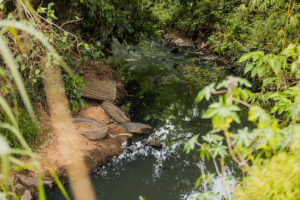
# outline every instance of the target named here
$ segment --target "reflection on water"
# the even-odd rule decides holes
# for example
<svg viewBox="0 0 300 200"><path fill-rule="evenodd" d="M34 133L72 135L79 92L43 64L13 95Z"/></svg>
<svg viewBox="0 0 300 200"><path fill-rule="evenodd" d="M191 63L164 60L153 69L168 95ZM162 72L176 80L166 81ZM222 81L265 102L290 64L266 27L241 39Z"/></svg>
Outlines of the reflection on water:
<svg viewBox="0 0 300 200"><path fill-rule="evenodd" d="M198 89L181 83L172 82L172 84L160 85L157 89L155 93L144 94L144 98L127 99L125 107L129 107L133 121L144 122L154 127L154 132L150 137L123 144L128 148L120 155L111 161L106 165L101 167L97 172L91 175L91 178L98 198L104 200L138 200L138 196L143 196L147 200L195 200L204 187L194 189L195 182L200 175L200 167L204 168L207 174L211 175L216 173L213 162L206 160L201 160L198 152L193 152L188 155L183 152L183 146L187 139L196 134L206 134L211 128L211 122L200 118L207 107L208 103L197 104L193 103ZM225 169L225 178L217 176L212 179L212 183L209 187L217 195L215 199L222 199L223 196L229 199L235 183L235 177L239 177L239 173L236 169L233 161L227 159ZM158 45L156 51L160 56L164 56L164 62L171 64L175 62L173 55L168 53L166 48ZM152 138L158 138L163 144L163 149L155 149L144 144ZM48 199L58 200L63 198L57 188L48 194ZM184 55L179 55L180 60L183 61Z"/></svg>

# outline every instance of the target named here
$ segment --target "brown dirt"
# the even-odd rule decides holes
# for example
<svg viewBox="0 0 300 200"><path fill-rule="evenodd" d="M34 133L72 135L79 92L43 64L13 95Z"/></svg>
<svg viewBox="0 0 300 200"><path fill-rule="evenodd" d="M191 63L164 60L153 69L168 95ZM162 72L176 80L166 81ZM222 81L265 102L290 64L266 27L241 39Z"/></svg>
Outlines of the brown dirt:
<svg viewBox="0 0 300 200"><path fill-rule="evenodd" d="M104 139L95 141L89 140L85 137L79 134L74 134L68 143L72 144L72 146L76 145L80 149L83 154L85 160L88 167L91 172L96 170L101 165L106 163L110 159L114 156L122 152L124 149L120 144L129 138L126 136L119 136L118 134L126 132L126 129L120 125L111 122L114 121L108 117L103 109L99 106L91 106L81 112L83 113L78 116L87 117L96 120L105 124L108 126L108 130L109 136ZM47 139L41 147L40 151L38 153L42 163L49 163L55 171L59 177L67 178L67 176L65 168L67 164L62 161L61 156L57 155L58 136L54 136ZM81 130L91 130L95 127L89 127L90 124L84 123L79 123L78 127L75 122L76 129ZM47 170L45 170L46 175L47 174Z"/></svg>

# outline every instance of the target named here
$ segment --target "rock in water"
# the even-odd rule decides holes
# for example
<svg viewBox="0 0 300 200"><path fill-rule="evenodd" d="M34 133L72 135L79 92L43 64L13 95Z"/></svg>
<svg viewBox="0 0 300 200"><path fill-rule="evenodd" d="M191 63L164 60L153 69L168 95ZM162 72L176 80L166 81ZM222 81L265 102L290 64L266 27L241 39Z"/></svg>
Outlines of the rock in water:
<svg viewBox="0 0 300 200"><path fill-rule="evenodd" d="M131 133L144 134L148 134L152 133L153 129L151 126L145 124L139 123L123 123L123 128L124 126L127 130L127 132Z"/></svg>
<svg viewBox="0 0 300 200"><path fill-rule="evenodd" d="M101 106L106 112L106 113L116 121L119 123L123 123L130 122L130 119L125 115L121 109L113 104L109 101L104 101Z"/></svg>
<svg viewBox="0 0 300 200"><path fill-rule="evenodd" d="M146 143L146 145L151 146L155 148L162 148L162 144L161 143L157 138L153 138L153 139Z"/></svg>

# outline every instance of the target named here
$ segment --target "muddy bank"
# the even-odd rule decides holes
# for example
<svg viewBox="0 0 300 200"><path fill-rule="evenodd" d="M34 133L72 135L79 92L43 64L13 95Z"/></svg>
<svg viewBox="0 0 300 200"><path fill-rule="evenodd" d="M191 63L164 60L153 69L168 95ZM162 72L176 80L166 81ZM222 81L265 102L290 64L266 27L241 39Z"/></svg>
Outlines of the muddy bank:
<svg viewBox="0 0 300 200"><path fill-rule="evenodd" d="M127 94L121 79L118 74L107 65L103 64L98 65L89 63L83 67L85 82L88 83L83 94L87 93L86 89L96 95L85 96L88 104L87 108L81 110L75 117L91 119L104 124L107 128L107 134L105 138L98 140L91 140L80 134L75 134L68 138L68 142L66 146L66 151L68 151L68 145L80 149L90 173L95 171L101 166L125 150L122 143L128 140L130 136L122 135L122 133L143 134L148 134L153 130L149 126L141 124L131 123L129 115L116 105ZM64 156L58 153L59 140L64 135L56 135L50 130L47 135L46 139L36 152L43 170L43 178L46 190L51 189L55 183L48 169L49 165L64 184L68 181L67 167L69 163L65 162ZM20 171L13 175L17 194L21 200L30 200L37 196L37 190L38 184L37 175L31 171ZM40 119L41 125L50 127L50 118L46 111L42 111ZM103 83L103 81L111 83L110 85L100 84L92 89L90 83L93 82ZM86 124L84 125L77 124L78 131L86 128ZM135 129L131 130L133 125ZM106 90L110 93L105 93Z"/></svg>

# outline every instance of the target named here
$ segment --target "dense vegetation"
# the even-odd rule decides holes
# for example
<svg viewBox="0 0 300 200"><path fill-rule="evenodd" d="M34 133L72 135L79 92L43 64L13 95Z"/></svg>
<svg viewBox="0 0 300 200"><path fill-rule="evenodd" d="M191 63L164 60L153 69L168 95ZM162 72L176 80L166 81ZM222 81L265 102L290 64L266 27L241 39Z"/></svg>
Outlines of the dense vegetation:
<svg viewBox="0 0 300 200"><path fill-rule="evenodd" d="M0 44L2 59L0 59L0 116L1 146L2 165L8 167L7 156L10 152L9 147L26 149L26 155L33 155L25 140L32 146L38 145L39 127L34 123L33 110L30 103L37 106L46 106L45 94L42 78L44 64L49 67L52 63L63 65L63 78L73 112L77 112L80 106L86 106L81 96L81 91L84 87L81 66L86 61L102 62L106 60L119 70L125 81L133 81L140 86L143 92L153 90L151 83L163 81L171 75L174 81L188 80L196 82L201 75L201 71L191 78L189 68L177 70L172 66L162 66L145 56L135 52L127 45L136 45L145 39L158 38L167 32L177 32L206 47L206 53L222 55L231 61L234 73L240 77L229 76L226 80L220 81L216 78L213 83L201 89L195 101L209 100L212 95L218 95L215 102L209 106L202 118L211 118L213 129L205 136L198 135L191 138L185 146L185 150L189 152L198 147L201 157L214 160L217 175L223 178L225 187L227 178L224 169L224 160L228 157L232 158L243 172L240 184L236 189L232 198L237 199L288 199L295 200L300 198L300 174L299 165L300 141L299 137L300 103L300 22L300 4L295 0L159 0L138 0L112 1L96 0L48 1L0 0L1 36ZM209 191L210 178L203 171L196 184L203 192L198 199L211 199L216 195ZM240 123L239 111L241 106L248 109L248 120L254 125L232 132L230 128L233 123ZM25 31L24 27L33 27L48 39L43 40L35 31ZM5 183L1 190L10 190L7 174L3 174ZM197 142L200 136L205 143ZM233 195L229 193L225 198L229 198ZM37 164L33 169L40 169ZM25 153L12 149L18 153Z"/></svg>

